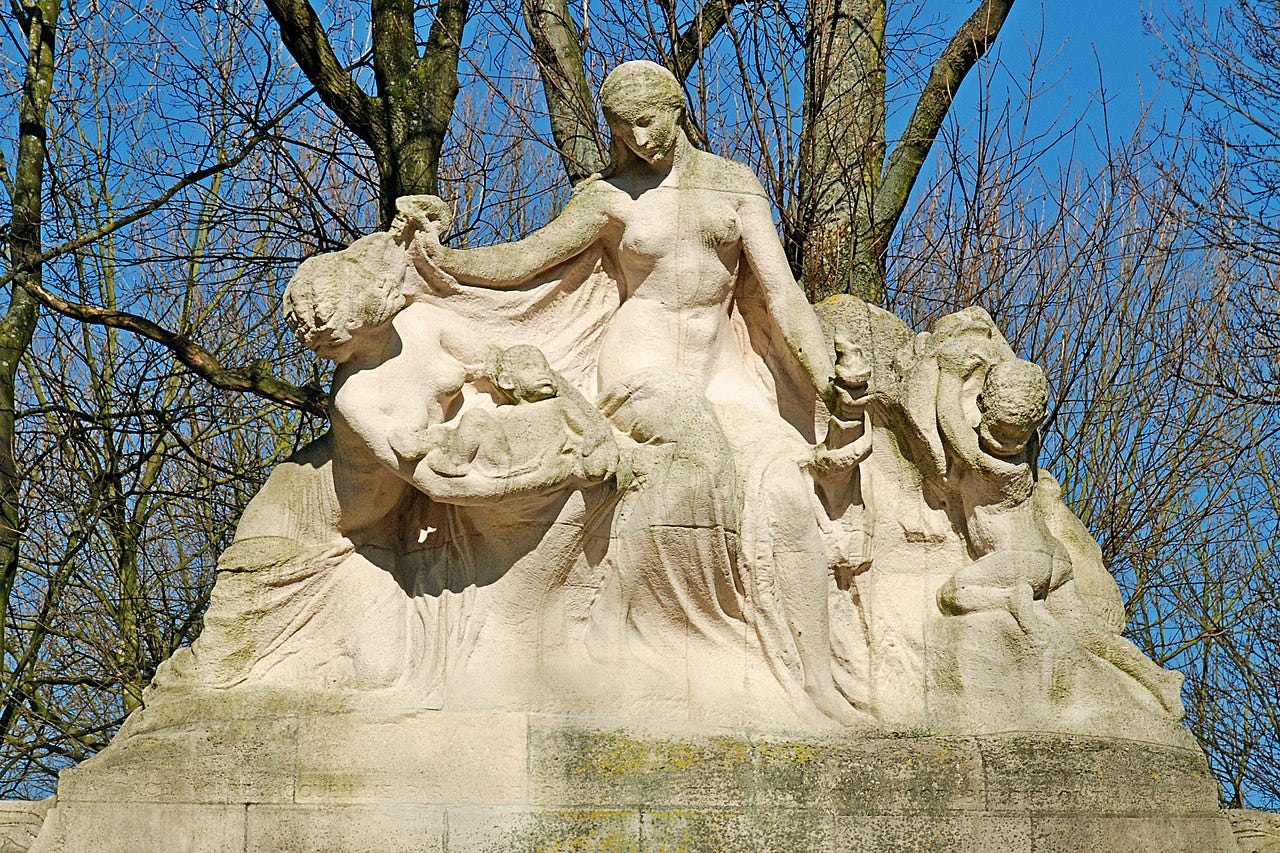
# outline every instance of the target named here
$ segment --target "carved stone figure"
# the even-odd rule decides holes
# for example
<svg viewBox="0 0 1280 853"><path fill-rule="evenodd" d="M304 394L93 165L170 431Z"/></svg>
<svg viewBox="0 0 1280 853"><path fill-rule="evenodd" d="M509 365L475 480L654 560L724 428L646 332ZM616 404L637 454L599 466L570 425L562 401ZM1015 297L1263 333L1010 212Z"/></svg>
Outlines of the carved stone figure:
<svg viewBox="0 0 1280 853"><path fill-rule="evenodd" d="M1062 517L1071 515L1061 503L1059 484L1036 466L1037 429L1046 417L1047 385L1043 371L1032 363L1007 357L1008 348L986 315L971 314L937 349L939 371L937 419L949 461L947 472L949 492L958 499L966 541L974 561L957 571L938 591L938 606L945 614L958 615L992 609L1006 609L1027 634L1047 634L1051 646L1053 632L1064 632L1088 651L1110 663L1149 689L1174 718L1181 718L1181 674L1163 670L1144 656L1115 629L1112 607L1092 613L1073 579L1073 556L1052 529L1078 539L1078 532ZM965 384L981 387L974 401L978 423L971 423L965 410ZM1091 561L1077 549L1076 558L1084 575L1092 568ZM1042 614L1035 601L1045 601L1049 618ZM1037 478L1046 477L1043 489L1038 487Z"/></svg>
<svg viewBox="0 0 1280 853"><path fill-rule="evenodd" d="M906 841L954 839L959 814L974 839L1013 828L1028 844L1061 826L1028 791L1061 791L1092 827L1101 803L1127 839L1151 828L1163 849L1215 849L1216 793L1181 719L1180 681L1123 638L1124 607L1098 547L1035 457L1048 394L1045 373L1017 356L984 309L959 310L917 334L889 312L845 295L810 307L792 276L762 187L748 169L689 144L681 86L662 66L631 61L609 74L600 95L612 134L610 167L582 183L552 222L513 244L446 247L450 205L434 196L399 198L392 228L302 263L283 296L287 318L305 345L334 362L329 431L277 467L248 506L222 559L201 635L166 661L110 748L65 774L35 850L99 850L105 824L116 849L266 849L544 849L628 836L643 848L710 827L727 847L829 850L855 836L874 846L888 813ZM1175 779L1173 795L1131 795L1152 780ZM1160 812L1135 819L1135 802Z"/></svg>
<svg viewBox="0 0 1280 853"><path fill-rule="evenodd" d="M157 720L168 701L267 689L436 708L680 719L806 727L985 729L981 702L938 717L930 692L983 696L987 650L1026 647L1024 669L1052 674L1030 693L1025 716L1055 727L1078 702L1081 677L1110 697L1138 685L1160 703L1082 726L1141 727L1151 739L1177 741L1178 682L1123 640L1120 596L1087 532L1063 505L1056 481L1035 466L1036 436L1045 408L1045 374L1016 356L985 311L967 308L916 336L891 314L845 296L811 308L792 277L762 187L746 167L694 148L683 132L684 99L675 77L654 63L630 62L608 75L600 94L613 139L609 168L584 182L552 222L515 243L463 248L443 245L450 218L446 202L427 196L400 199L392 228L303 263L285 294L285 313L306 345L335 362L331 431L276 470L250 505L227 552L201 638L162 667L147 698ZM1084 675L1065 675L1075 654L1102 662Z"/></svg>

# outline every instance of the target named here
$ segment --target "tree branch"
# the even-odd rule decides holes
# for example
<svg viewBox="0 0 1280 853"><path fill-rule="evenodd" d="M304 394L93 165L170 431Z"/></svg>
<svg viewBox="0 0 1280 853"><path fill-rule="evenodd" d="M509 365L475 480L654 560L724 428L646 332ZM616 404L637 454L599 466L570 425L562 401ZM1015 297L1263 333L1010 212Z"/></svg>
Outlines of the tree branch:
<svg viewBox="0 0 1280 853"><path fill-rule="evenodd" d="M522 9L533 47L533 57L539 69L549 113L552 134L570 181L573 185L604 167L605 153L586 76L580 34L568 11L566 0L523 0Z"/></svg>
<svg viewBox="0 0 1280 853"><path fill-rule="evenodd" d="M378 118L380 103L361 89L347 69L339 62L320 21L308 0L265 0L265 4L279 25L284 44L325 103L349 129L364 141L378 154L385 146L385 132Z"/></svg>
<svg viewBox="0 0 1280 853"><path fill-rule="evenodd" d="M741 4L744 0L706 0L695 16L692 22L683 30L673 43L672 48L666 59L666 66L683 82L702 56L704 49L727 22L732 10Z"/></svg>
<svg viewBox="0 0 1280 853"><path fill-rule="evenodd" d="M158 196L127 214L42 252L28 263L40 265L91 244L151 214L163 206L181 191L238 165L262 142L269 138L269 132L275 127L294 109L306 101L313 92L308 90L289 104L259 130L247 139L239 152L227 159L221 160L185 175ZM0 277L0 288L11 283L22 271L16 268Z"/></svg>
<svg viewBox="0 0 1280 853"><path fill-rule="evenodd" d="M50 292L37 282L24 278L19 280L20 286L40 303L52 310L81 322L123 329L162 344L183 364L214 386L226 390L253 393L292 408L320 416L327 416L327 394L320 388L295 386L274 376L265 365L258 363L244 367L227 368L213 354L184 335L171 331L146 318L126 312L70 301Z"/></svg>
<svg viewBox="0 0 1280 853"><path fill-rule="evenodd" d="M904 209L911 191L960 85L969 71L981 58L995 40L1015 0L983 0L980 6L956 33L934 65L905 131L890 154L879 193L876 198L872 238L875 253L883 255Z"/></svg>

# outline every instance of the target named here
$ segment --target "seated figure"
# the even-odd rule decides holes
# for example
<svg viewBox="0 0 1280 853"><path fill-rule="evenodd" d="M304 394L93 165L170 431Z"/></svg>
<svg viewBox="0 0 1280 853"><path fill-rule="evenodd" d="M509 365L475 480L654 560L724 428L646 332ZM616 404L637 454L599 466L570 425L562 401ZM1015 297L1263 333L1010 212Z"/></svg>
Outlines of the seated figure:
<svg viewBox="0 0 1280 853"><path fill-rule="evenodd" d="M1090 570L1066 523L1056 481L1037 482L1043 475L1036 465L1038 430L1046 415L1047 389L1043 371L1035 364L1017 359L988 360L991 354L1005 349L989 346L994 327L979 334L961 333L938 348L938 424L948 457L947 479L950 492L959 505L963 531L973 560L942 585L937 596L938 608L950 616L995 609L1007 610L1027 634L1048 637L1062 630L1087 651L1103 659L1145 686L1174 718L1182 717L1181 674L1161 668L1113 629L1114 616L1094 612L1090 605L1101 597L1083 598L1073 577L1073 561ZM981 379L977 400L978 424L972 426L963 407L965 385ZM1043 600L1049 619L1033 605Z"/></svg>

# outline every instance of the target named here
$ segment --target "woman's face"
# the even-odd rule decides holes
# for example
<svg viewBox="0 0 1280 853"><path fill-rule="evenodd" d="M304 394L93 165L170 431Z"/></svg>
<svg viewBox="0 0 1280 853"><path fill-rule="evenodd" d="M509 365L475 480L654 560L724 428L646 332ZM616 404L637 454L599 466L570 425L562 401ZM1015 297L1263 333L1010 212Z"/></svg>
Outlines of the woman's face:
<svg viewBox="0 0 1280 853"><path fill-rule="evenodd" d="M617 103L607 106L605 112L611 130L623 144L637 156L650 164L660 163L669 157L674 150L680 129L680 110L644 99L624 99Z"/></svg>

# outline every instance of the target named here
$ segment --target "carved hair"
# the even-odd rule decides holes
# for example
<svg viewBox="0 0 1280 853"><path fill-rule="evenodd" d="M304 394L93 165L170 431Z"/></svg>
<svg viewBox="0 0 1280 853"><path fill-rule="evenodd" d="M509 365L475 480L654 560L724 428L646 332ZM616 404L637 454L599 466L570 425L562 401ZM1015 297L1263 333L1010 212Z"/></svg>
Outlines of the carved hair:
<svg viewBox="0 0 1280 853"><path fill-rule="evenodd" d="M635 60L620 64L607 75L600 88L601 103L606 112L614 111L611 105L625 99L637 100L674 109L685 109L685 98L680 83L671 71L659 64L646 60Z"/></svg>
<svg viewBox="0 0 1280 853"><path fill-rule="evenodd" d="M991 412L1002 422L1035 428L1045 416L1047 403L1047 384L1044 372L1037 364L1019 359L1000 362L992 367L987 374L977 402L979 410L984 414Z"/></svg>
<svg viewBox="0 0 1280 853"><path fill-rule="evenodd" d="M287 321L308 348L315 350L345 343L361 328L380 325L390 319L407 303L409 290L405 277L407 262L398 256L404 253L387 233L375 233L357 241L343 251L315 256L304 261L286 287L283 300Z"/></svg>

